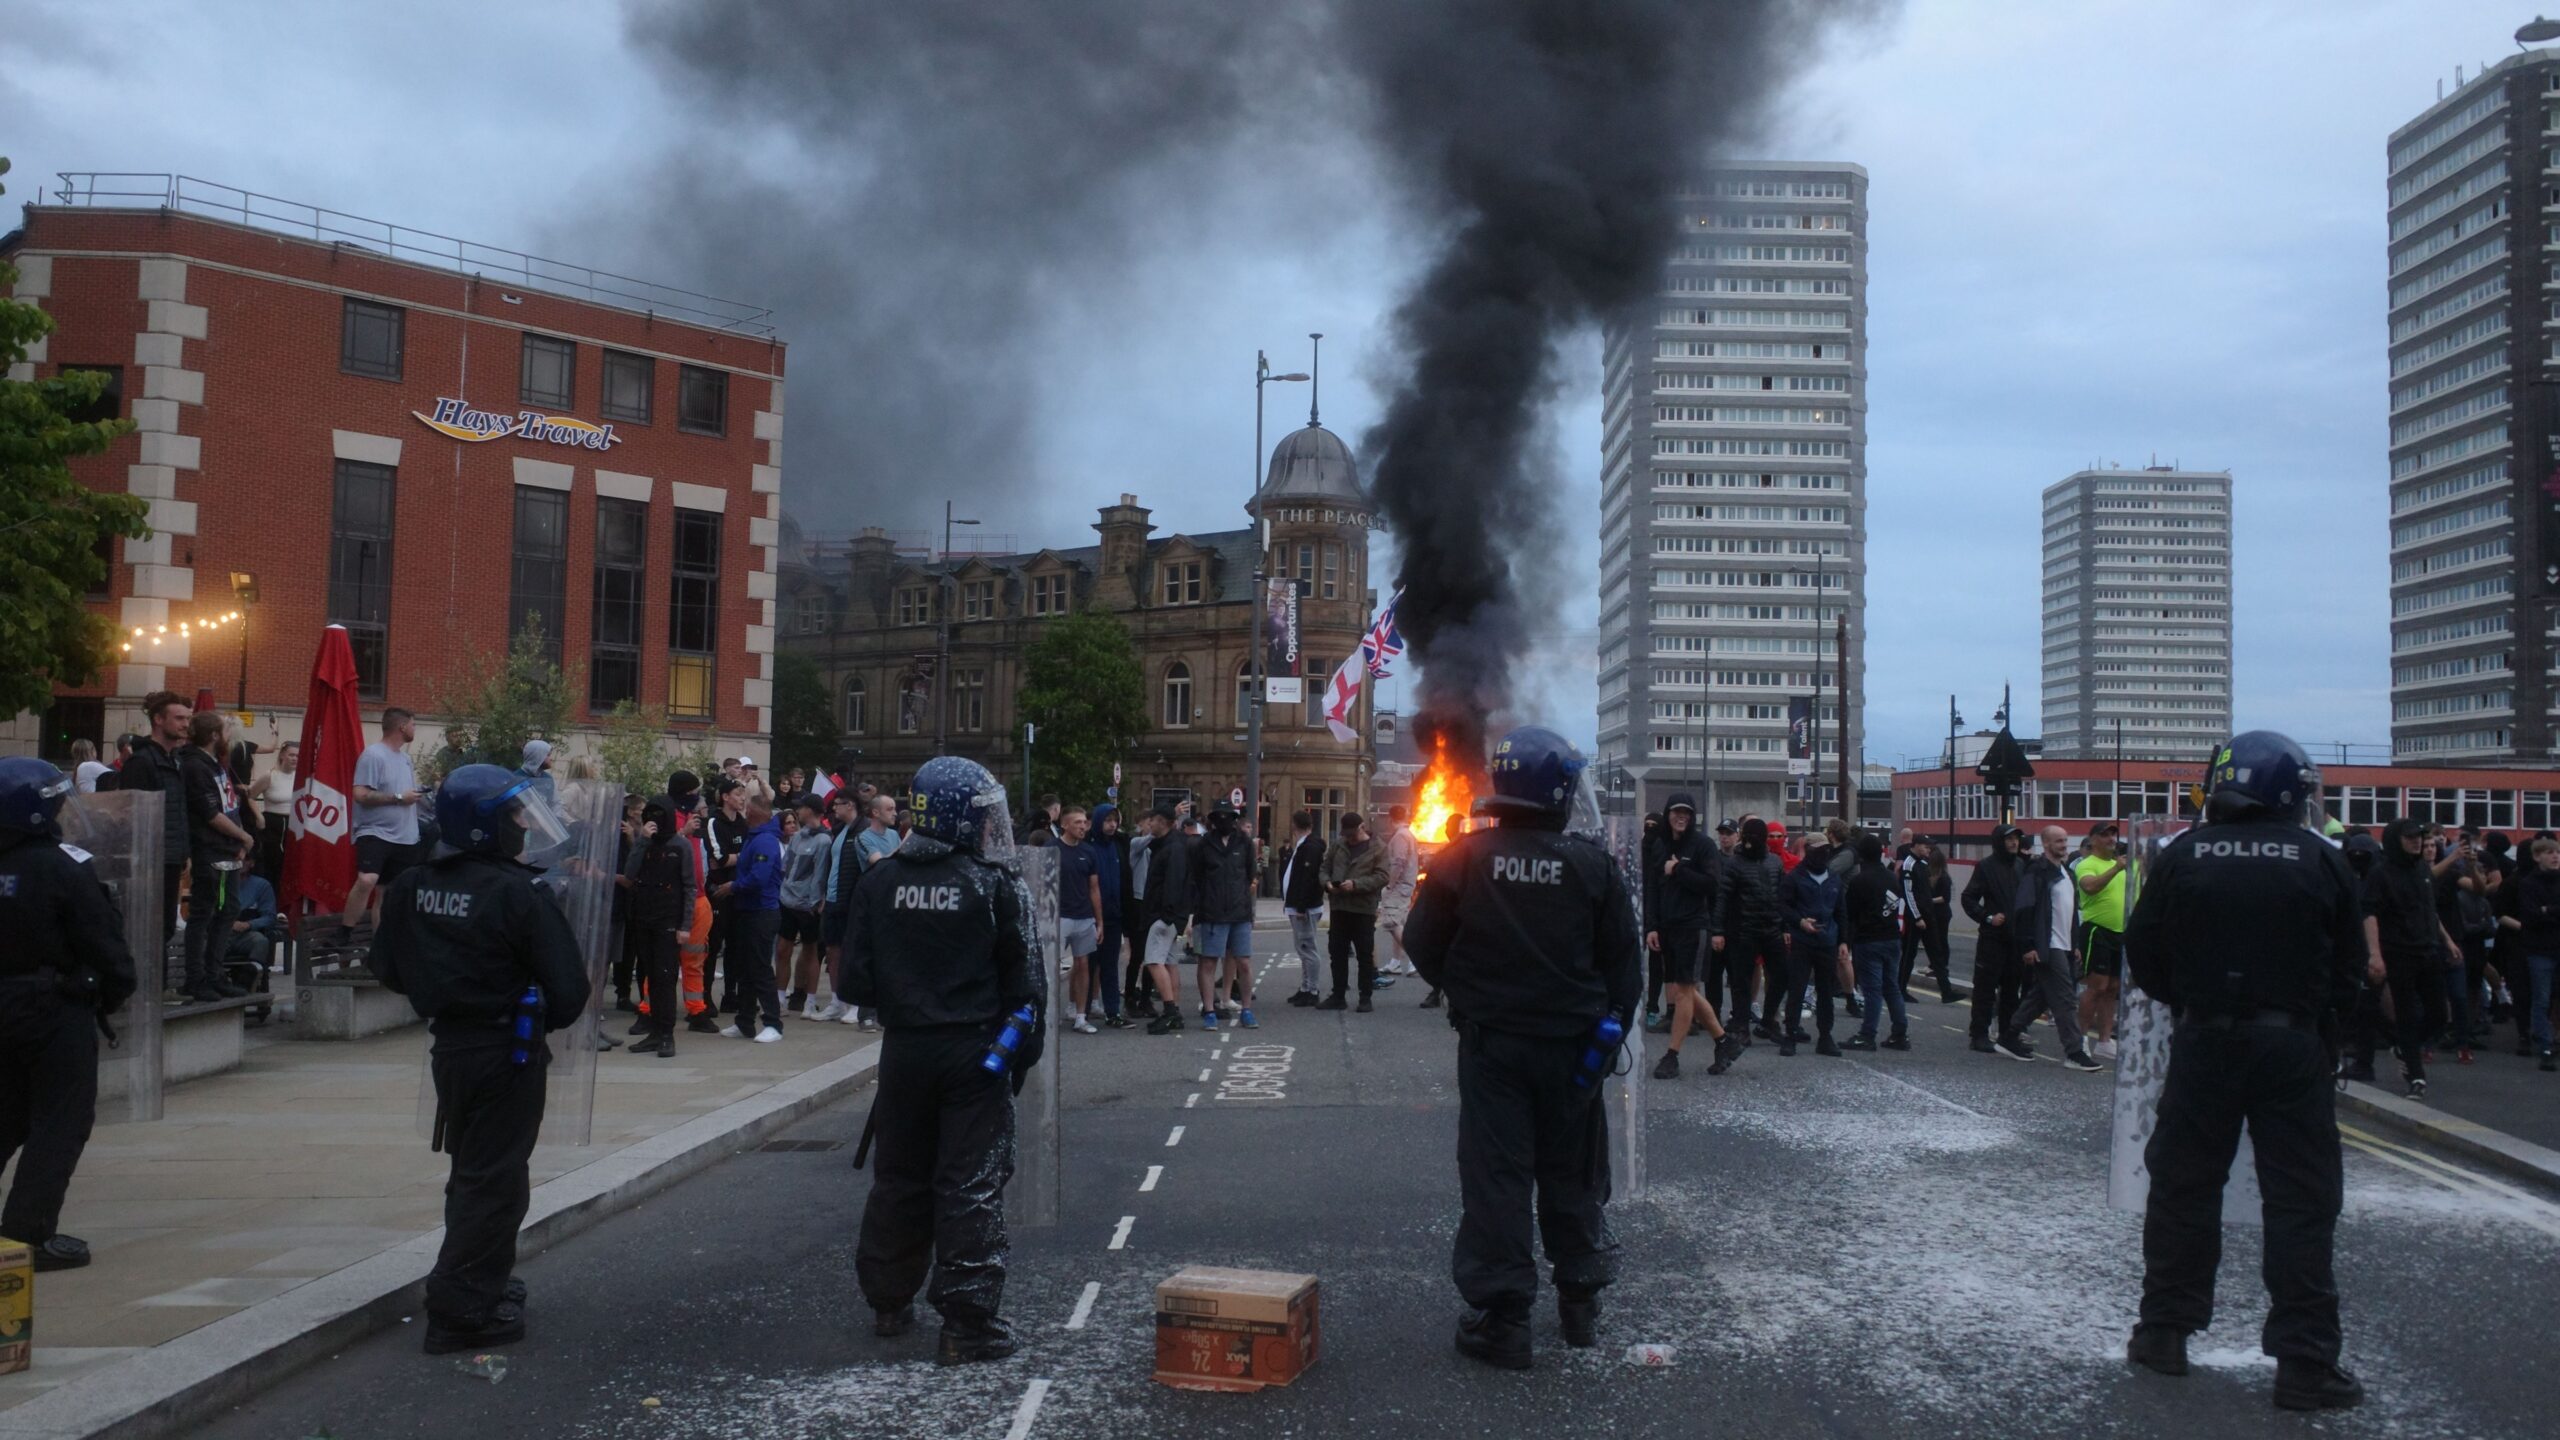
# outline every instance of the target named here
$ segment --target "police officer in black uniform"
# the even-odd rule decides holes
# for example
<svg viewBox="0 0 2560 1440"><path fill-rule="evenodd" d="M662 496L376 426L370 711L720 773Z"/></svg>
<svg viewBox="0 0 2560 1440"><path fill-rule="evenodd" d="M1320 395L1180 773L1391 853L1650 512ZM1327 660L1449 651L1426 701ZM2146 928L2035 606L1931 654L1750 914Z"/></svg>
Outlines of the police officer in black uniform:
<svg viewBox="0 0 2560 1440"><path fill-rule="evenodd" d="M942 1319L936 1358L941 1365L1001 1359L1015 1352L1016 1341L999 1316L1008 1243L1002 1195L1015 1163L1013 1097L1044 1048L1046 999L1030 894L1010 863L1011 835L1003 788L983 766L945 756L926 763L914 777L914 831L895 854L871 867L855 887L844 934L838 993L845 1004L875 1009L885 1032L873 1113L877 1150L856 1253L857 1279L881 1337L904 1335L915 1324L914 1298L932 1270L927 1299ZM1033 1012L1009 1064L986 1064L1009 1015L1026 1006Z"/></svg>
<svg viewBox="0 0 2560 1440"><path fill-rule="evenodd" d="M1534 726L1514 731L1497 745L1490 765L1493 794L1479 806L1498 826L1460 836L1435 859L1415 901L1404 943L1427 983L1445 994L1459 1046L1461 1223L1453 1247L1452 1276L1471 1312L1460 1321L1455 1344L1462 1354L1499 1367L1522 1370L1532 1363L1528 1316L1537 1286L1532 1213L1553 1273L1564 1340L1579 1349L1595 1345L1599 1293L1614 1277L1616 1250L1603 1216L1609 1190L1602 1076L1580 1073L1604 1016L1628 1026L1642 997L1644 978L1633 900L1611 856L1593 840L1564 833L1587 762L1562 736Z"/></svg>
<svg viewBox="0 0 2560 1440"><path fill-rule="evenodd" d="M369 964L385 987L406 997L431 1030L431 1071L437 1098L437 1146L451 1156L443 1245L425 1288L425 1353L483 1349L522 1339L524 1287L511 1273L530 1194L528 1161L541 1127L550 1054L545 1034L571 1025L587 1006L591 982L560 904L535 884L536 872L516 859L528 847L563 843L568 830L532 778L486 763L455 769L434 797L442 848L429 864L404 871L385 891Z"/></svg>
<svg viewBox="0 0 2560 1440"><path fill-rule="evenodd" d="M2172 840L2146 874L2125 938L2134 983L2177 1015L2168 1072L2145 1157L2151 1179L2143 1237L2146 1279L2127 1359L2168 1376L2187 1373L2186 1337L2210 1324L2221 1241L2222 1192L2245 1123L2252 1140L2264 1208L2264 1274L2272 1302L2261 1345L2278 1363L2273 1399L2283 1409L2351 1408L2363 1398L2358 1380L2337 1365L2341 1338L2332 1249L2344 1184L2327 1027L2367 968L2356 881L2347 861L2313 830L2321 797L2321 775L2297 744L2279 733L2257 731L2235 736L2212 757L2205 823Z"/></svg>
<svg viewBox="0 0 2560 1440"><path fill-rule="evenodd" d="M136 970L108 892L81 852L61 842L57 818L74 785L56 767L37 758L0 759L0 937L0 1080L0 1169L16 1154L19 1164L0 1217L0 1236L31 1246L36 1271L70 1270L90 1263L88 1245L56 1229L67 1188L95 1121L99 1020L120 1007L136 988Z"/></svg>

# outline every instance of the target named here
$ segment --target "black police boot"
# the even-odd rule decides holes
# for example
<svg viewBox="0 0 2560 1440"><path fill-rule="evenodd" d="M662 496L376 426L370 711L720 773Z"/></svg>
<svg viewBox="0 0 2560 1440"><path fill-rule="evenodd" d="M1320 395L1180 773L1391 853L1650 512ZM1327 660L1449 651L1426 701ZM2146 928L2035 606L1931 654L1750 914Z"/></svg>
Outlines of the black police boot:
<svg viewBox="0 0 2560 1440"><path fill-rule="evenodd" d="M91 1263L91 1251L85 1241L67 1235L58 1234L32 1247L32 1269L39 1273L81 1268Z"/></svg>
<svg viewBox="0 0 2560 1440"><path fill-rule="evenodd" d="M2353 1408L2361 1404L2365 1393L2355 1375L2331 1363L2302 1359L2280 1358L2273 1393L2274 1402L2278 1408L2296 1411Z"/></svg>
<svg viewBox="0 0 2560 1440"><path fill-rule="evenodd" d="M1568 1346L1575 1348L1593 1348L1596 1344L1596 1328L1600 1307L1596 1292L1577 1294L1559 1289L1558 1298L1558 1316L1563 1339Z"/></svg>
<svg viewBox="0 0 2560 1440"><path fill-rule="evenodd" d="M2186 1376L2189 1372L2185 1332L2162 1326L2136 1324L2128 1342L2125 1355L2128 1361L2166 1376Z"/></svg>
<svg viewBox="0 0 2560 1440"><path fill-rule="evenodd" d="M875 1310L874 1335L883 1338L893 1338L909 1333L916 1322L917 1312L911 1301L895 1310Z"/></svg>
<svg viewBox="0 0 2560 1440"><path fill-rule="evenodd" d="M990 1318L982 1322L958 1322L946 1318L938 1339L936 1361L937 1365L950 1366L1009 1358L1018 1348L1018 1341L1000 1319Z"/></svg>
<svg viewBox="0 0 2560 1440"><path fill-rule="evenodd" d="M524 1339L525 1321L521 1308L503 1301L477 1320L468 1322L449 1320L431 1315L423 1338L423 1352L430 1355L494 1348Z"/></svg>
<svg viewBox="0 0 2560 1440"><path fill-rule="evenodd" d="M1456 1348L1461 1354L1498 1368L1524 1370L1531 1368L1532 1358L1529 1328L1525 1316L1485 1310L1473 1310L1460 1320L1455 1337Z"/></svg>

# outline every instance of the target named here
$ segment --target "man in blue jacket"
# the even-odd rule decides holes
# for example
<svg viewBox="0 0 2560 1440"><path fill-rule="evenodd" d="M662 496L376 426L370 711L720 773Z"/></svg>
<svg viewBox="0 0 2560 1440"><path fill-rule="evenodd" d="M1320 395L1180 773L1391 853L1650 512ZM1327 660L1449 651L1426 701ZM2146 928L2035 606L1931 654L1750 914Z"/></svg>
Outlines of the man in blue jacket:
<svg viewBox="0 0 2560 1440"><path fill-rule="evenodd" d="M1806 981L1811 976L1817 997L1816 1054L1835 1057L1841 1053L1832 1036L1836 995L1852 988L1847 978L1849 952L1843 939L1847 921L1845 884L1830 872L1830 846L1818 840L1807 847L1800 862L1780 886L1788 947L1785 1006L1778 1052L1781 1057L1791 1057L1804 1034L1800 1027ZM1774 998L1767 1007L1773 1015L1777 1008Z"/></svg>
<svg viewBox="0 0 2560 1440"><path fill-rule="evenodd" d="M774 970L773 951L779 931L781 887L784 874L780 829L773 816L771 800L758 792L747 797L744 806L745 838L737 854L735 878L714 888L715 901L726 900L731 917L727 963L736 970L741 986L736 1022L719 1032L729 1038L751 1037L759 1043L777 1043L782 1037L783 1010Z"/></svg>

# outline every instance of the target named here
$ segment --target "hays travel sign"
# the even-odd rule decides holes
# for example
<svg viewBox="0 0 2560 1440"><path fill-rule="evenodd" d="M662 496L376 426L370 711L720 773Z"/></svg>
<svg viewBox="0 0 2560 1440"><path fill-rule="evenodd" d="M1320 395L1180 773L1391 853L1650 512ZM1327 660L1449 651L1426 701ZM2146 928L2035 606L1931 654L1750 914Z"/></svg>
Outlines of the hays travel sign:
<svg viewBox="0 0 2560 1440"><path fill-rule="evenodd" d="M512 437L598 450L610 449L619 440L610 424L599 425L570 417L552 416L529 410L506 414L470 408L460 399L440 396L432 414L412 412L424 425L460 441L479 442Z"/></svg>

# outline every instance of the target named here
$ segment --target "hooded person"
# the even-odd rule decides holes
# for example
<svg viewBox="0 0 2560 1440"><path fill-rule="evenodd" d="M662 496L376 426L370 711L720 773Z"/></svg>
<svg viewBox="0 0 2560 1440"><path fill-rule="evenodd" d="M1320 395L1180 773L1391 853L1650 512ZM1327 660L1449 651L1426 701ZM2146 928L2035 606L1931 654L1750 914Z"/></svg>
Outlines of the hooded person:
<svg viewBox="0 0 2560 1440"><path fill-rule="evenodd" d="M2025 973L2023 956L2036 942L2018 926L2020 893L2031 884L2030 863L2024 853L2025 835L2018 827L2003 823L1992 832L1992 852L1976 868L1959 900L1966 912L1978 925L1968 1043L1975 1053L2017 1052L1993 1041L1993 1026L1996 1018L2002 1041L2024 1046L2023 1038L2012 1034L2007 1023L2017 1008Z"/></svg>
<svg viewBox="0 0 2560 1440"><path fill-rule="evenodd" d="M2424 1062L2426 1039L2448 1022L2444 956L2459 953L2459 946L2443 926L2436 892L2437 880L2428 861L2425 822L2403 817L2386 825L2377 857L2360 880L2360 905L2370 946L2383 962L2404 1086L2411 1099L2424 1096L2426 1085ZM2367 1030L2359 1067L2370 1069L2372 1038Z"/></svg>
<svg viewBox="0 0 2560 1440"><path fill-rule="evenodd" d="M701 879L695 869L695 849L683 832L675 799L659 795L643 805L637 837L624 860L623 878L627 888L626 925L640 991L637 1019L629 1033L637 1039L628 1053L674 1057L673 1026L684 1008L679 992L680 946L693 925Z"/></svg>
<svg viewBox="0 0 2560 1440"><path fill-rule="evenodd" d="M1773 850L1769 823L1755 815L1742 822L1736 847L1723 866L1716 928L1707 994L1719 994L1719 977L1730 988L1732 1009L1725 1022L1728 1030L1776 1041L1781 1038L1768 1013L1754 1024L1751 999L1756 978L1764 977L1763 993L1773 1005L1783 990L1787 965L1782 890L1787 870L1783 858Z"/></svg>

